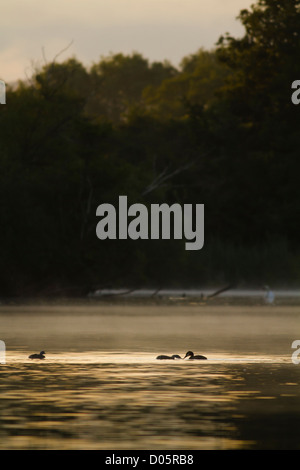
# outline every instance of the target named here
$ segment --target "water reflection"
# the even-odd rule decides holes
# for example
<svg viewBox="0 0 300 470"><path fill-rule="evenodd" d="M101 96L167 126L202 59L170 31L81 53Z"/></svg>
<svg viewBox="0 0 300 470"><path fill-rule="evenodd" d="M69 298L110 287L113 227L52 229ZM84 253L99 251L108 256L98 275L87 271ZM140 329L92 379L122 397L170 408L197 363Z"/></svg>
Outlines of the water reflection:
<svg viewBox="0 0 300 470"><path fill-rule="evenodd" d="M262 348L261 333L255 330L244 350L235 343L230 347L220 348L229 343L229 328L210 351L199 328L192 334L193 328L185 326L190 335L190 345L195 351L208 355L208 361L155 361L156 353L165 352L185 353L186 343L175 351L173 342L165 339L155 351L141 352L141 339L130 341L132 333L125 335L127 349L120 348L96 349L94 342L92 350L84 350L80 342L72 342L83 322L80 315L78 324L73 320L70 336L71 352L61 348L61 335L54 335L53 315L49 320L50 339L47 346L45 360L37 362L28 359L28 337L26 332L15 328L15 337L7 326L12 324L11 318L5 322L1 317L2 327L10 343L18 343L20 347L7 347L7 364L0 367L0 449L7 449L253 449L300 449L299 433L300 403L299 367L291 363L290 354L276 354L267 346L264 354L252 352L252 344ZM108 320L101 317L94 320L99 324L99 333L111 335L112 343L124 345L124 328L115 329L115 319L110 330ZM149 348L149 339L146 335L141 318L136 323L125 317L123 323L127 320L136 333L142 332L145 343ZM47 315L34 328L36 344L46 332ZM278 329L283 321L267 315L278 342ZM277 346L279 351L289 334L288 328L295 328L292 321L282 332L281 341ZM85 337L83 344L98 333L88 328L81 330ZM195 338L196 333L207 348L200 350ZM207 318L202 318L202 328L208 330ZM174 333L178 333L176 324L182 324L180 319L175 319ZM189 324L201 326L201 317ZM210 318L210 324L216 324L216 318ZM166 318L161 318L161 324L165 326ZM18 317L19 325L26 322ZM232 330L236 336L237 324ZM249 318L245 316L245 324L249 323ZM266 318L257 321L265 324ZM55 312L55 318L59 318L59 312ZM65 336L68 328L63 328Z"/></svg>
<svg viewBox="0 0 300 470"><path fill-rule="evenodd" d="M82 364L64 354L60 363L49 361L37 364L16 362L1 368L0 399L0 448L115 449L154 449L167 448L171 449L278 448L299 448L299 378L298 369L286 363L272 363L230 362L221 364L220 360L196 367L192 364L158 364L149 358L137 364L128 355L128 361L95 364L92 353ZM282 425L285 431L285 438L282 433Z"/></svg>

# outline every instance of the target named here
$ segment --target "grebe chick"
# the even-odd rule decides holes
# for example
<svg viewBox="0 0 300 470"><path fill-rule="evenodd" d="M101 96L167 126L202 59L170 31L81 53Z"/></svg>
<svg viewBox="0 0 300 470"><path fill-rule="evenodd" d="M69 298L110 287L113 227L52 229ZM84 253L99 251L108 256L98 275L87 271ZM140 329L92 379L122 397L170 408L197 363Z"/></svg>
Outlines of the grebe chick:
<svg viewBox="0 0 300 470"><path fill-rule="evenodd" d="M182 359L180 355L174 354L176 355L172 355L172 357L174 360L178 359Z"/></svg>
<svg viewBox="0 0 300 470"><path fill-rule="evenodd" d="M194 354L192 351L188 351L185 356L184 359L188 357L190 361L191 360L205 360L208 358L202 355L194 355Z"/></svg>
<svg viewBox="0 0 300 470"><path fill-rule="evenodd" d="M45 351L42 351L38 354L33 354L28 357L31 359L44 359L45 357Z"/></svg>
<svg viewBox="0 0 300 470"><path fill-rule="evenodd" d="M164 355L160 355L156 357L156 359L161 360L170 360L181 359L181 357L180 356L175 354L175 355L170 356Z"/></svg>

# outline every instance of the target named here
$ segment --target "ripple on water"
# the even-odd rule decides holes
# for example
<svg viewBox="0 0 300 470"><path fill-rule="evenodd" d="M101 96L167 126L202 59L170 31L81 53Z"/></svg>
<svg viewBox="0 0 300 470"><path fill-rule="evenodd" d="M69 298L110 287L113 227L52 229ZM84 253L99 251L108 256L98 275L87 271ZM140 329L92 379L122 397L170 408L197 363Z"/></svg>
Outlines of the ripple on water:
<svg viewBox="0 0 300 470"><path fill-rule="evenodd" d="M1 367L0 436L0 448L93 448L97 449L122 448L165 448L192 449L255 448L257 444L249 416L256 414L256 426L266 427L266 414L274 413L283 408L300 416L299 396L299 379L295 366L291 367L285 358L267 356L259 359L254 356L232 356L228 354L212 354L206 362L186 361L156 361L151 353L135 354L116 352L109 353L101 351L47 354L47 360L37 362L28 360L22 351L14 351L7 354L7 364Z"/></svg>
<svg viewBox="0 0 300 470"><path fill-rule="evenodd" d="M284 307L178 306L97 306L74 307L38 306L2 307L0 319L2 339L7 343L6 364L0 365L0 449L238 449L243 448L300 449L300 412L299 367L291 363L291 344L299 325L299 308ZM189 350L208 356L208 361L156 361L156 355L179 353L182 357ZM42 361L30 361L27 356L42 349L46 350L46 359Z"/></svg>

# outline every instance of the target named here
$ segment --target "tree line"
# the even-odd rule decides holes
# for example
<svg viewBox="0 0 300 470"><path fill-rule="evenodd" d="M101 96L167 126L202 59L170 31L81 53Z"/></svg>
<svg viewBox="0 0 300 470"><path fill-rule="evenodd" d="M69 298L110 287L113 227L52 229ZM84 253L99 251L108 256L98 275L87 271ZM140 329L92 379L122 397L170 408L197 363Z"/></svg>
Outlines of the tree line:
<svg viewBox="0 0 300 470"><path fill-rule="evenodd" d="M138 53L108 55L88 68L73 57L61 63L54 61L34 70L30 79L7 86L7 104L0 107L0 247L0 296L65 295L84 295L100 287L193 287L231 282L254 286L263 284L298 285L300 277L299 211L300 207L299 170L300 109L291 102L291 83L300 77L300 1L259 0L253 7L240 12L239 19L245 28L244 37L234 38L227 34L220 38L213 50L202 50L183 58L178 68L167 62L151 62ZM205 245L201 251L187 252L179 240L99 240L96 236L96 207L103 202L117 205L119 195L127 195L129 203L205 204Z"/></svg>

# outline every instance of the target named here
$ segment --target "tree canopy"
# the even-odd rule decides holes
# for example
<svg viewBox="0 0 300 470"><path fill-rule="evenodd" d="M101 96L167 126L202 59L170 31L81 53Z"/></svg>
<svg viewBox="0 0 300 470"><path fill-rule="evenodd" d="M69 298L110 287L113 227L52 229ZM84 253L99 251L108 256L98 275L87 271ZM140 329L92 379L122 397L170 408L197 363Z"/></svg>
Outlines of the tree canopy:
<svg viewBox="0 0 300 470"><path fill-rule="evenodd" d="M53 295L83 295L99 287L110 286L132 287L195 286L233 281L248 284L274 283L297 284L300 278L299 212L300 202L299 178L300 162L299 158L300 108L291 103L291 83L300 77L300 1L260 0L248 10L241 10L239 18L245 29L244 37L236 38L226 35L220 38L215 49L210 51L202 49L182 59L178 69L166 61L151 63L139 53L110 55L85 68L75 57L60 63L54 61L33 72L31 80L7 87L7 105L0 107L0 187L1 253L0 296ZM130 203L205 203L205 246L200 252L187 252L180 241L115 240L99 241L95 234L97 205L106 202L117 205L118 195L127 195Z"/></svg>

